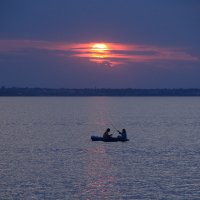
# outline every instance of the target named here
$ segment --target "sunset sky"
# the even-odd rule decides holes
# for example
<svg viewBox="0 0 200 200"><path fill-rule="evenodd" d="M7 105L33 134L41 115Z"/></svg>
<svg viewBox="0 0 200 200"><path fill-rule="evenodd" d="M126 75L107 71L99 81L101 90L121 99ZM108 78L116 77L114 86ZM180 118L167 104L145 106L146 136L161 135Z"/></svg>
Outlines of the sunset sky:
<svg viewBox="0 0 200 200"><path fill-rule="evenodd" d="M0 86L13 87L11 86L22 87L75 88L193 88L200 88L200 0L194 0L76 0L0 0Z"/></svg>

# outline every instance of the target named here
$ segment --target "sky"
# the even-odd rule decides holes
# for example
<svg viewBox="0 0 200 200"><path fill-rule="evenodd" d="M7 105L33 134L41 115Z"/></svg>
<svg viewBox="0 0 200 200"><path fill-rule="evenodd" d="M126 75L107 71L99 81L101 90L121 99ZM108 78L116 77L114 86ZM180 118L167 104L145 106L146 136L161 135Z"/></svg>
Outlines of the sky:
<svg viewBox="0 0 200 200"><path fill-rule="evenodd" d="M58 88L200 88L200 0L194 0L76 0L0 0L0 86L11 87L35 87Z"/></svg>

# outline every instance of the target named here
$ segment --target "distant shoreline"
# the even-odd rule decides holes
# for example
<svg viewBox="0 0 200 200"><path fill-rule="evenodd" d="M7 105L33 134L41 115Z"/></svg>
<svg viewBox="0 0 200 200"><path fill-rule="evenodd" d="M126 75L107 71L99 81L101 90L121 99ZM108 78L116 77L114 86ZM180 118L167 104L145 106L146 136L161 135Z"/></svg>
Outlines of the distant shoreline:
<svg viewBox="0 0 200 200"><path fill-rule="evenodd" d="M136 89L129 88L125 89L113 89L105 88L99 89L101 88L95 89L96 88L76 89L68 89L62 88L58 89L46 88L27 88L29 87L23 88L13 87L9 88L1 87L0 90L0 97L7 96L31 96L29 97L38 96L57 96L61 97L68 96L104 96L117 97L146 96L200 96L200 89L196 88L182 89Z"/></svg>

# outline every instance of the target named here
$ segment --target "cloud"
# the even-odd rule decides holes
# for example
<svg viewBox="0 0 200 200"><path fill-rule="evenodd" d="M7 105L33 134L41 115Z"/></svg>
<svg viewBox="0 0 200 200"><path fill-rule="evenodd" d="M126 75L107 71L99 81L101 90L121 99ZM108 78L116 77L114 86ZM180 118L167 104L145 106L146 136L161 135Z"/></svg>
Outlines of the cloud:
<svg viewBox="0 0 200 200"><path fill-rule="evenodd" d="M51 55L64 57L69 58L69 57L86 59L92 62L99 63L108 66L112 66L121 65L129 63L139 63L158 62L174 61L197 62L200 60L197 56L191 54L185 49L174 47L161 47L150 45L129 44L121 43L99 43L101 44L105 44L106 48L100 49L92 47L97 43L74 43L52 42L48 41L26 40L0 40L0 54L16 54L31 54L31 50L42 50L47 51L51 53Z"/></svg>

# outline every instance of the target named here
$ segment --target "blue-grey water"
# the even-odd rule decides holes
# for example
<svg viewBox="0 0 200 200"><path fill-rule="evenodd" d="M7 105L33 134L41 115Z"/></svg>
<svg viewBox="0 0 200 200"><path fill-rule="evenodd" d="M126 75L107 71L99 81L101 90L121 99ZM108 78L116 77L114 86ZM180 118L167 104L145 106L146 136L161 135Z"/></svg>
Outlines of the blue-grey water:
<svg viewBox="0 0 200 200"><path fill-rule="evenodd" d="M148 199L191 200L200 199L200 98L196 97L97 97L37 97L33 98L25 97L2 97L0 101L0 200L10 200L48 199L46 200L79 199L87 200L120 199L143 200ZM101 135L108 126L117 137L116 129L126 128L130 141L125 143L119 142L113 143L93 142L89 139L91 135Z"/></svg>

